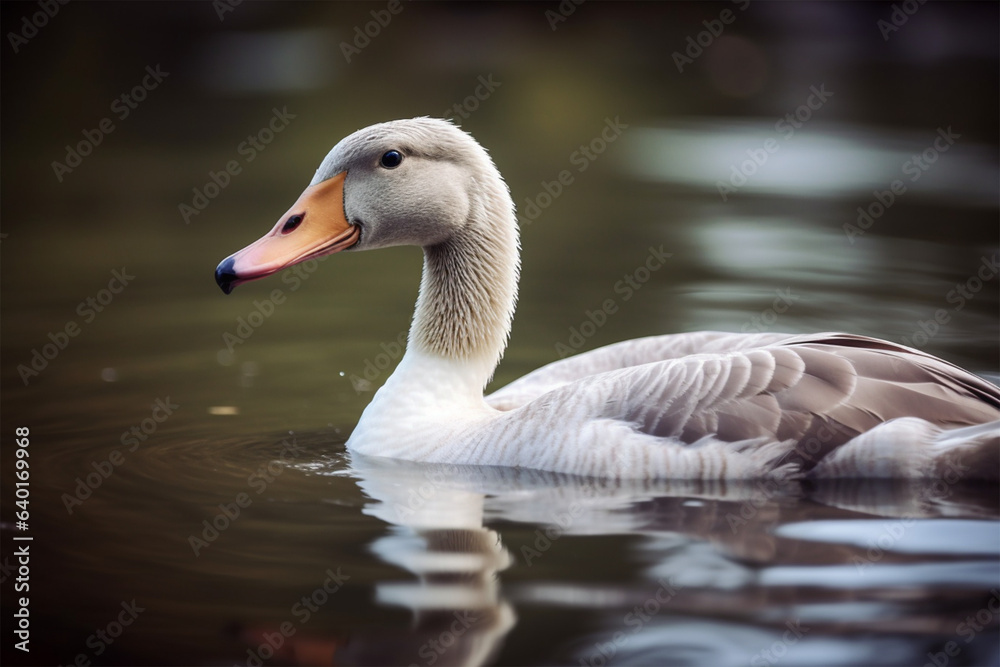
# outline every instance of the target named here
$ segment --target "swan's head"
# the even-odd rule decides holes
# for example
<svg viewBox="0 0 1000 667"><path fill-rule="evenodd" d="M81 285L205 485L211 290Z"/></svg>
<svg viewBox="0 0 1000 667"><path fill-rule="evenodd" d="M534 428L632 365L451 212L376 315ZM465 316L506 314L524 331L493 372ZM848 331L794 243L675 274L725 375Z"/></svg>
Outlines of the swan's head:
<svg viewBox="0 0 1000 667"><path fill-rule="evenodd" d="M362 129L340 141L324 159L308 188L264 237L222 261L216 269L216 282L228 295L237 284L264 277L299 262L345 250L362 250L401 245L433 246L446 242L468 224L472 207L482 206L473 193L486 191L510 205L505 186L485 150L470 136L446 120L417 118L382 123Z"/></svg>

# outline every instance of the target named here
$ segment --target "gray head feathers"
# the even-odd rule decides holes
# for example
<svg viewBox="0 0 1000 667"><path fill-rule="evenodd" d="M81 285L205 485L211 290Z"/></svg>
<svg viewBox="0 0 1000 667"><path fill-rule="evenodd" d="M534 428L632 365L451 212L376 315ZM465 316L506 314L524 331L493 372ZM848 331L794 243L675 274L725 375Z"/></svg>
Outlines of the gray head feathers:
<svg viewBox="0 0 1000 667"><path fill-rule="evenodd" d="M313 185L347 170L345 189L345 212L349 221L363 228L356 251L396 245L421 245L425 254L424 270L409 343L428 353L459 359L477 358L496 366L506 344L515 305L519 267L519 240L514 208L508 189L486 150L464 131L448 121L423 117L375 124L346 137L331 150L315 174ZM386 169L378 164L381 157L389 150L401 152L403 159L397 168Z"/></svg>

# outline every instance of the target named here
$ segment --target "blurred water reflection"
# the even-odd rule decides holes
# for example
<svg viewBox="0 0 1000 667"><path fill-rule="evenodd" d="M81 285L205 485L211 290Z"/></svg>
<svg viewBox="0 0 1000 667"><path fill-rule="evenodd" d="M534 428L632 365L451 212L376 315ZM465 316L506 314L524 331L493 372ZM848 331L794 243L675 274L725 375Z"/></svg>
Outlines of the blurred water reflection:
<svg viewBox="0 0 1000 667"><path fill-rule="evenodd" d="M785 626L794 628L805 649L794 650L796 664L849 664L864 656L878 655L886 641L860 642L842 637L852 626L890 634L948 632L948 623L928 627L922 600L901 600L897 592L919 583L925 592L978 600L981 588L996 587L1000 534L992 488L942 488L934 483L837 482L804 489L801 485L609 482L532 471L410 464L354 456L351 473L370 499L364 512L397 526L371 546L377 556L418 576L416 582L376 586L376 603L408 606L418 629L390 663L405 662L414 654L443 659L443 664L478 664L477 658L499 650L516 621L508 601L499 595L495 575L515 563L554 572L572 558L574 538L631 535L631 552L642 576L610 586L569 573L560 584L530 580L506 586L509 597L523 606L599 611L609 617L607 631L593 635L574 651L574 662L626 664L739 664L746 656L766 651ZM484 521L537 526L514 553ZM690 623L689 618L728 609L728 623L753 617L755 627L728 627L726 646L719 646L719 623ZM900 638L895 650L916 661L920 656ZM1000 644L995 636L978 649L986 656ZM982 520L934 520L940 516L980 516ZM347 653L353 661L364 651Z"/></svg>
<svg viewBox="0 0 1000 667"><path fill-rule="evenodd" d="M998 201L1000 173L993 148L962 137L961 128L941 127L919 132L904 132L883 128L870 128L812 120L792 110L771 122L748 120L737 122L727 119L671 119L671 127L638 127L630 133L620 162L625 170L639 178L707 189L728 197L746 193L810 198L823 197L857 197L866 208L876 191L888 191L893 180L900 180L906 189L892 198L942 199L961 206L991 207Z"/></svg>

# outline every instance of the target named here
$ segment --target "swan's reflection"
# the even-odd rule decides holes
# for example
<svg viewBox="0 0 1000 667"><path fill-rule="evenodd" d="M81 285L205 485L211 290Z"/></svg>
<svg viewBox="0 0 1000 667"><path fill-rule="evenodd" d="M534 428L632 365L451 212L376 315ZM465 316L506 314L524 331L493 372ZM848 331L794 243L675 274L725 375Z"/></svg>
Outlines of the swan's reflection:
<svg viewBox="0 0 1000 667"><path fill-rule="evenodd" d="M797 605L796 619L812 608L820 616L810 619L812 638L845 621L831 611L833 603L862 618L865 630L899 631L908 612L888 594L882 600L869 589L899 584L899 568L907 566L905 548L883 550L867 572L857 566L860 548L836 530L879 527L881 518L914 520L938 517L996 518L997 510L989 490L929 482L830 481L819 485L808 483L603 480L518 469L420 464L395 460L353 456L352 473L370 500L363 511L393 526L370 546L380 559L414 574L415 581L377 583L377 602L407 608L413 614L413 630L405 640L396 636L391 658L382 643L375 663L468 665L483 664L496 656L516 620L511 603L589 609L604 617L610 632L578 650L583 665L610 659L646 659L681 639L701 662L722 659L718 622L691 623L691 616L711 617L724 610L760 627L743 630L759 637L762 647L787 629L789 605ZM546 558L546 552L563 536L643 536L632 552L642 562L638 580L614 585L574 582L572 576L509 583L502 588L497 574L517 563L521 568ZM498 520L540 526L533 538L510 549L484 524ZM931 574L932 582L904 581L911 589L950 583L947 565ZM949 619L928 626L926 618L913 625L914 630L948 632ZM348 661L372 662L359 643L353 641ZM974 585L984 574L974 568L953 583ZM799 525L805 525L828 540L795 533ZM980 555L995 559L997 549L989 543ZM798 593L802 586L818 586L805 600ZM844 583L844 566L857 581ZM813 580L828 572L829 586ZM630 624L637 633L630 645Z"/></svg>
<svg viewBox="0 0 1000 667"><path fill-rule="evenodd" d="M379 658L387 664L446 665L481 665L494 656L504 636L516 623L512 606L502 598L497 573L512 564L511 556L497 533L484 527L484 496L456 477L456 471L446 466L413 466L402 462L359 458L353 460L360 487L372 500L363 511L392 525L388 534L374 541L370 549L384 561L411 572L417 580L404 582L380 582L376 584L376 602L408 608L413 616L412 630L405 639L395 638L396 656L386 656L383 643ZM370 656L355 654L337 656L367 663Z"/></svg>

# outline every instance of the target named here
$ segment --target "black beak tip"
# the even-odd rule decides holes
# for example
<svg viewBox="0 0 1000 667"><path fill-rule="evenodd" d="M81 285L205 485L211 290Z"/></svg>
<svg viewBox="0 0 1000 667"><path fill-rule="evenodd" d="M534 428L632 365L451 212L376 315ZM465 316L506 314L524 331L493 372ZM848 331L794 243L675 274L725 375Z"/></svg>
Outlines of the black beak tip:
<svg viewBox="0 0 1000 667"><path fill-rule="evenodd" d="M221 262L218 266L215 272L215 280L224 293L228 295L232 292L235 287L237 276L234 270L234 259L230 257Z"/></svg>

